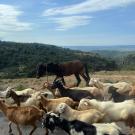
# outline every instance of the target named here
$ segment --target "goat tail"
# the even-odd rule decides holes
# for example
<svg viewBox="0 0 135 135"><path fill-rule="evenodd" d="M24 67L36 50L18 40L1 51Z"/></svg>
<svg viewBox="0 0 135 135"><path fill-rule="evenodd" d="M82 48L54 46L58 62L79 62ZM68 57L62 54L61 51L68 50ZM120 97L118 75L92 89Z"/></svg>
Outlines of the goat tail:
<svg viewBox="0 0 135 135"><path fill-rule="evenodd" d="M88 71L88 67L86 63L84 65L85 71L86 77L87 75L88 80L90 80L89 72Z"/></svg>

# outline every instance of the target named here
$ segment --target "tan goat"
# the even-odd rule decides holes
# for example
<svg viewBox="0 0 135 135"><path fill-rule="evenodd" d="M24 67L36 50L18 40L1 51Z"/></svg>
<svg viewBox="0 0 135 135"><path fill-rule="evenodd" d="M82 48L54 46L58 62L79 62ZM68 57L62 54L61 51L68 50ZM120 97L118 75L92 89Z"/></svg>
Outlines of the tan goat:
<svg viewBox="0 0 135 135"><path fill-rule="evenodd" d="M58 105L57 109L57 113L59 113L61 117L65 118L65 119L70 121L75 120L79 120L85 122L89 124L95 123L102 122L103 117L104 119L104 114L101 112L95 109L91 109L82 111L75 110L73 109L65 103L62 103Z"/></svg>
<svg viewBox="0 0 135 135"><path fill-rule="evenodd" d="M56 112L56 110L57 106L61 103L65 103L72 107L73 108L78 105L78 102L73 101L72 99L68 97L64 97L55 99L48 99L41 95L41 99L40 100L42 105L44 105L42 106L48 110L46 111L51 111Z"/></svg>
<svg viewBox="0 0 135 135"><path fill-rule="evenodd" d="M135 96L135 84L132 84L132 89L129 93L129 96Z"/></svg>
<svg viewBox="0 0 135 135"><path fill-rule="evenodd" d="M32 135L35 130L36 130L37 126L36 127L36 122L41 119L44 114L44 111L40 110L36 107L32 106L23 107L9 106L5 103L5 101L0 99L0 108L5 115L7 117L9 121L13 123L16 124L18 132L19 132L19 135L22 135L22 133L20 129L19 125L29 125L33 127L33 128L30 133L29 135ZM9 125L11 131L11 123Z"/></svg>

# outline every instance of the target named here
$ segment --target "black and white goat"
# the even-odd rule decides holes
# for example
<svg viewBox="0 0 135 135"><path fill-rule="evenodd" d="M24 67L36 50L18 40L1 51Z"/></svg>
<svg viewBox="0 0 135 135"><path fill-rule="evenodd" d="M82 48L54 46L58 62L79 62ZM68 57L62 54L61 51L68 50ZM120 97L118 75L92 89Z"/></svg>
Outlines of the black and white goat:
<svg viewBox="0 0 135 135"><path fill-rule="evenodd" d="M54 131L56 127L63 129L64 131L70 135L123 135L121 134L121 130L115 123L105 124L98 124L92 125L85 123L81 121L75 120L71 121L65 120L67 119L62 118L56 114L55 114L51 112L50 112L48 113L47 113L45 118L43 119L42 123L43 127L45 127L52 131L52 132Z"/></svg>
<svg viewBox="0 0 135 135"><path fill-rule="evenodd" d="M61 96L64 97L69 97L73 99L75 101L79 101L83 98L87 98L87 97L91 99L95 98L90 92L86 90L82 90L74 89L75 90L68 88L64 87L61 81L59 80L55 81L54 80L52 87L53 88L58 88L59 91Z"/></svg>

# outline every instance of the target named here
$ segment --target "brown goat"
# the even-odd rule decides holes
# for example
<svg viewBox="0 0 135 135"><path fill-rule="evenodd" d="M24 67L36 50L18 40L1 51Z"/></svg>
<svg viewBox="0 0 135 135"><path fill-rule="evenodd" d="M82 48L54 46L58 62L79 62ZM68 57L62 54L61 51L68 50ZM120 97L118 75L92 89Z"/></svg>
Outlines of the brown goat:
<svg viewBox="0 0 135 135"><path fill-rule="evenodd" d="M0 99L0 108L5 115L8 119L9 121L14 123L15 124L16 124L18 132L19 132L19 135L22 135L22 133L20 129L19 125L31 125L33 128L30 133L29 135L32 135L34 131L35 131L37 127L36 125L36 121L40 120L43 116L44 115L44 111L40 110L36 107L32 106L23 107L9 106L5 103L5 101ZM12 131L11 128L11 123L9 123L10 131Z"/></svg>
<svg viewBox="0 0 135 135"><path fill-rule="evenodd" d="M68 97L64 97L55 99L48 99L41 95L41 99L40 100L42 105L44 105L42 106L48 110L46 111L54 111L55 112L56 111L56 107L61 103L65 103L69 105L70 107L75 108L78 104L79 103L72 100L72 99Z"/></svg>
<svg viewBox="0 0 135 135"><path fill-rule="evenodd" d="M6 95L6 99L7 98L11 97L17 105L17 107L18 105L19 107L21 102L25 102L27 99L31 97L31 95L17 95L15 91L11 90L9 90Z"/></svg>
<svg viewBox="0 0 135 135"><path fill-rule="evenodd" d="M45 82L42 87L41 89L48 89L51 93L52 91L52 93L55 99L56 97L57 99L56 90L57 89L52 89L52 84L48 82ZM59 95L58 96L59 98Z"/></svg>

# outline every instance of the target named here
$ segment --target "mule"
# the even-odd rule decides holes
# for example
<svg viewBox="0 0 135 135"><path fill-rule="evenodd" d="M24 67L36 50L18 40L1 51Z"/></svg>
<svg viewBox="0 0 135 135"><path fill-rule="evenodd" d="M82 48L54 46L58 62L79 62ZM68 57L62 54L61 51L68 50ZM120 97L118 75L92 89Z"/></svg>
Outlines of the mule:
<svg viewBox="0 0 135 135"><path fill-rule="evenodd" d="M84 80L85 80L86 84L87 87L90 80L89 74L88 71L87 64L82 63L80 60L75 60L73 61L72 61L60 64L51 63L47 64L38 64L37 67L37 78L39 78L43 76L48 73L51 73L57 76L56 77L54 80L55 81L60 78L61 78L64 85L65 85L64 75L65 76L69 76L73 74L74 74L77 80L77 85L78 87L81 81L80 76L81 75Z"/></svg>

